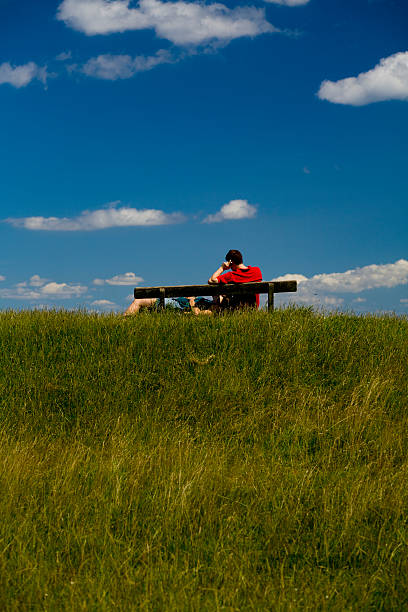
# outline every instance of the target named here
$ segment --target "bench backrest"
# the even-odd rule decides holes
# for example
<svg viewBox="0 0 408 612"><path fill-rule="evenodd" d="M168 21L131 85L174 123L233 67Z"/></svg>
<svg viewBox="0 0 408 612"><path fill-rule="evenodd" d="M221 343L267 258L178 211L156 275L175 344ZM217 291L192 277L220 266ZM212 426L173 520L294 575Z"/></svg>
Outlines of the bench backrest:
<svg viewBox="0 0 408 612"><path fill-rule="evenodd" d="M276 282L258 282L240 283L218 284L192 285L180 286L146 287L139 287L134 289L134 298L161 298L163 289L167 298L197 296L238 295L258 293L268 293L271 288L274 293L289 292L297 292L297 281L280 281Z"/></svg>
<svg viewBox="0 0 408 612"><path fill-rule="evenodd" d="M202 296L235 295L242 295L264 293L268 293L268 309L273 311L273 299L274 293L293 292L297 292L297 281L257 282L243 283L215 284L197 285L175 286L149 287L138 287L134 289L134 298L160 298L164 307L164 297L171 298L179 297Z"/></svg>

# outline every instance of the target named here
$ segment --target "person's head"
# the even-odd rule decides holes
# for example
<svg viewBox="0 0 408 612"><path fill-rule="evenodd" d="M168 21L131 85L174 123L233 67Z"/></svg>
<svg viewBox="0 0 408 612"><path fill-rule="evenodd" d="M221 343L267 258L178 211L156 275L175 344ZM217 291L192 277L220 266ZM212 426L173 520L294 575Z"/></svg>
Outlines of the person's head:
<svg viewBox="0 0 408 612"><path fill-rule="evenodd" d="M238 250L229 250L226 256L226 261L231 261L232 265L234 266L238 266L243 263L243 257L240 251Z"/></svg>

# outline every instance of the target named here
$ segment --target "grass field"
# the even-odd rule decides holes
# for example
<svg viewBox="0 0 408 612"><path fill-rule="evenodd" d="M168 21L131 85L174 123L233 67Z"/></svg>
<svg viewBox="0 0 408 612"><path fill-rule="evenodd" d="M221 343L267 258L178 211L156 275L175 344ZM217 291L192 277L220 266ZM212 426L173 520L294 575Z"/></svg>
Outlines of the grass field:
<svg viewBox="0 0 408 612"><path fill-rule="evenodd" d="M306 309L286 309L269 314L262 312L219 317L191 317L171 312L144 314L131 318L59 312L0 313L0 610L408 610L408 319L386 316L321 315Z"/></svg>

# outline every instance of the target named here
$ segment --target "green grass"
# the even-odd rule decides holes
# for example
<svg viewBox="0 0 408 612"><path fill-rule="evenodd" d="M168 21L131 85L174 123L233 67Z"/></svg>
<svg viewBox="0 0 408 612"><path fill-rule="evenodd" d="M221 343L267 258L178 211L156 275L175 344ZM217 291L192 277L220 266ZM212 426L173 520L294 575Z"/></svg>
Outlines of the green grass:
<svg viewBox="0 0 408 612"><path fill-rule="evenodd" d="M0 326L0 610L408 610L408 320L395 317L322 316L307 309L287 309L270 314L261 312L218 317L191 317L171 312L144 314L131 318L62 312L1 313Z"/></svg>

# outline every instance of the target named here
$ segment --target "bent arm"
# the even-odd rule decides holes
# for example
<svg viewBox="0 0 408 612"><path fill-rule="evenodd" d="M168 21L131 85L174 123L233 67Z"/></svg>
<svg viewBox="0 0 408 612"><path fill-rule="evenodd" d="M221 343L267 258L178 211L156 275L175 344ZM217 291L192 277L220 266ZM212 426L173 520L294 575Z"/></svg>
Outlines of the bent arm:
<svg viewBox="0 0 408 612"><path fill-rule="evenodd" d="M230 263L228 262L223 262L223 263L212 275L208 280L208 284L218 284L218 277L226 270L230 268Z"/></svg>

